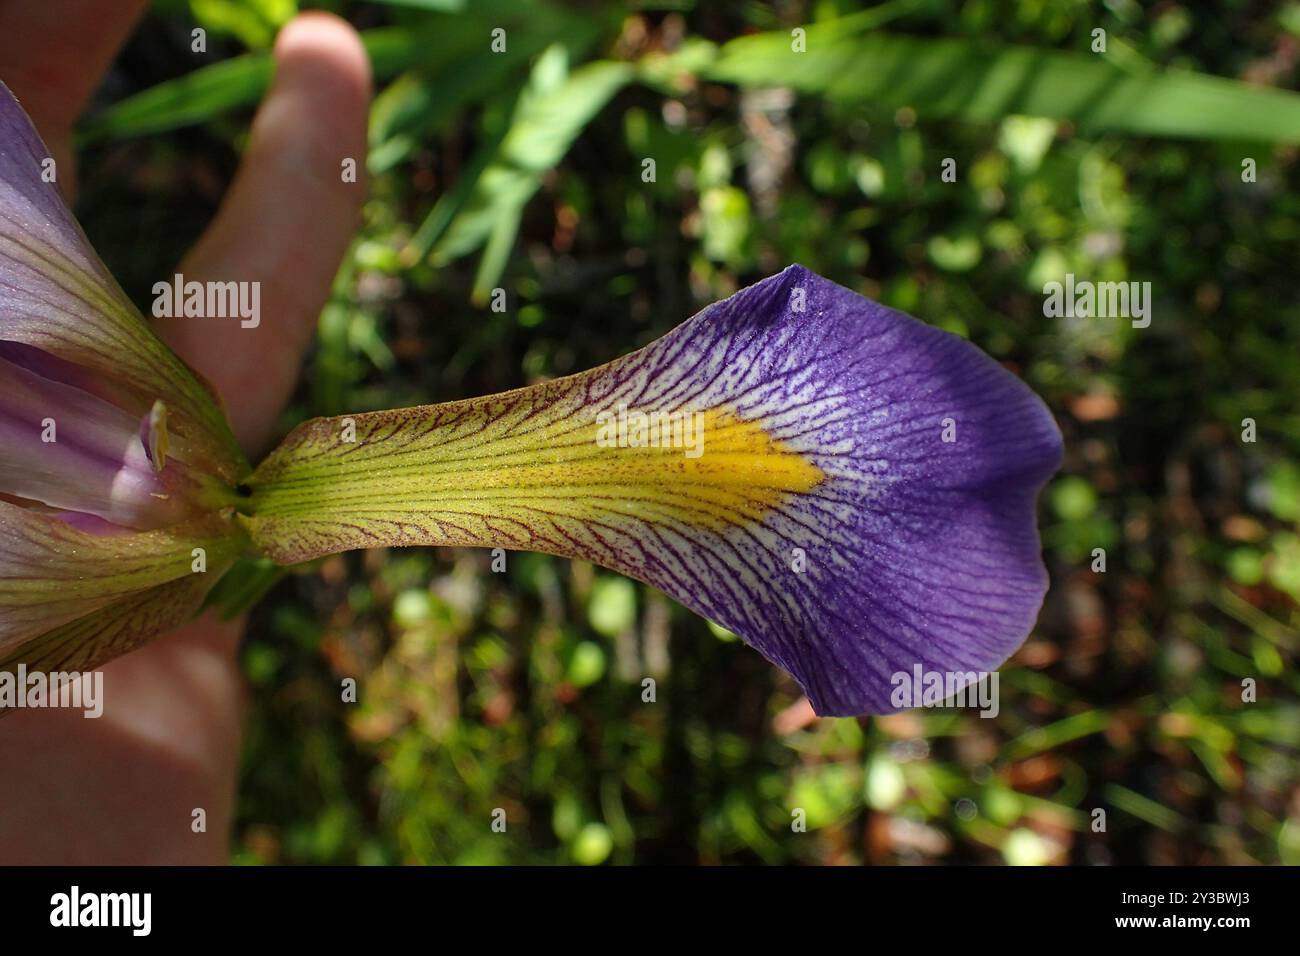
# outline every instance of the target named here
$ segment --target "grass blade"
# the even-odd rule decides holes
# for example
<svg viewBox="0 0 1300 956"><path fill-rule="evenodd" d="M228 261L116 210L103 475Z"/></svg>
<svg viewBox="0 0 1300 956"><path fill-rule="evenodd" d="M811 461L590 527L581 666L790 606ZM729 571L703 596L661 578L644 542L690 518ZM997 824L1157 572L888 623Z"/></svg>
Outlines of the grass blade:
<svg viewBox="0 0 1300 956"><path fill-rule="evenodd" d="M837 20L808 28L806 53L794 53L788 33L763 33L725 43L716 62L705 71L708 79L747 85L785 84L839 101L888 108L913 106L923 119L950 118L990 123L1012 114L1026 114L1073 122L1084 132L1111 131L1142 135L1277 142L1300 142L1300 94L1182 70L1125 68L1103 54L1083 54L950 38L931 39L874 32L854 36Z"/></svg>
<svg viewBox="0 0 1300 956"><path fill-rule="evenodd" d="M555 71L556 61L564 56L563 48L556 47L546 52L535 67L529 88L521 98L510 126L491 163L483 172L464 206L448 227L445 234L433 251L434 262L445 262L477 250L492 236L502 267L505 261L498 250L514 240L497 229L500 221L517 223L519 213L539 188L543 175L560 161L585 126L635 73L631 65L600 60L583 66L558 81L546 78ZM475 288L494 284L496 278L481 270Z"/></svg>

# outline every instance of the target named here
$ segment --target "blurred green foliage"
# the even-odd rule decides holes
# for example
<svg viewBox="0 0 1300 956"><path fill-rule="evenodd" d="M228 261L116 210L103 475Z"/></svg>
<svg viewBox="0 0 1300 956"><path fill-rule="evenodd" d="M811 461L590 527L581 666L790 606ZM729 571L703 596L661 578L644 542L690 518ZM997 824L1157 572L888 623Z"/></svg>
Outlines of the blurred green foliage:
<svg viewBox="0 0 1300 956"><path fill-rule="evenodd" d="M1300 239L1300 94L1300 4L932 0L928 2L602 3L406 0L386 4L328 3L362 28L381 83L370 128L371 197L285 428L304 417L473 396L585 369L646 343L706 304L793 261L975 341L1044 394L1066 435L1067 465L1044 495L1041 524L1053 585L1035 634L1002 674L999 716L939 709L865 720L815 720L791 682L731 636L649 590L589 566L512 552L500 574L486 552L390 551L333 557L278 580L251 569L225 586L232 601L272 589L255 613L244 657L253 692L234 858L245 863L1001 862L1300 862L1300 682L1293 667L1300 642L1300 298L1294 276ZM109 104L86 122L82 218L116 273L139 300L203 226L236 165L249 112L271 75L266 49L293 0L160 2L109 80ZM1043 317L1043 285L1070 272L1099 281L1151 281L1155 303L1152 324ZM189 52L196 23L212 34L206 56ZM496 287L507 290L507 312L482 305ZM495 28L506 30L505 52L489 48Z"/></svg>

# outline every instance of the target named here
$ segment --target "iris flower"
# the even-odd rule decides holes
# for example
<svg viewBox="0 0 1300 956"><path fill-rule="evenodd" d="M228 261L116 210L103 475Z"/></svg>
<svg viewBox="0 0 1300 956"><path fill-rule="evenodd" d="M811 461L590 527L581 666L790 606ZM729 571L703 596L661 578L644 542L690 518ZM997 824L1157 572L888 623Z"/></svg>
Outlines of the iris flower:
<svg viewBox="0 0 1300 956"><path fill-rule="evenodd" d="M916 669L947 674L992 671L1015 651L1033 625L1047 585L1035 522L1037 492L1059 465L1062 439L1046 407L1022 382L972 345L794 265L705 309L654 343L597 369L490 397L305 422L255 469L243 458L212 390L156 337L93 251L41 165L48 153L17 102L0 89L0 669L86 670L120 655L189 618L238 555L259 553L285 565L359 547L440 545L531 550L591 561L654 586L736 634L797 679L820 714L889 713L891 676Z"/></svg>

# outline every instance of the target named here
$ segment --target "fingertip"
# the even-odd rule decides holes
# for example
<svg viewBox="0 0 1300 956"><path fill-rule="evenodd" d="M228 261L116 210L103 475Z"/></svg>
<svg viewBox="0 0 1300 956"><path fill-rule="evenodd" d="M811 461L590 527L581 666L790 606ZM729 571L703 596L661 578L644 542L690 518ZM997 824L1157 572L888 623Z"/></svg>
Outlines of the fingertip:
<svg viewBox="0 0 1300 956"><path fill-rule="evenodd" d="M369 56L357 31L346 21L331 13L323 11L308 11L300 14L282 28L275 41L274 54L279 74L299 74L321 82L320 96L342 101L338 104L343 107L369 104L372 86L372 75Z"/></svg>
<svg viewBox="0 0 1300 956"><path fill-rule="evenodd" d="M274 46L276 69L274 80L254 124L249 152L260 151L255 162L312 169L327 159L353 158L363 173L368 111L372 88L370 60L359 35L348 22L330 13L309 12L298 15L281 29Z"/></svg>

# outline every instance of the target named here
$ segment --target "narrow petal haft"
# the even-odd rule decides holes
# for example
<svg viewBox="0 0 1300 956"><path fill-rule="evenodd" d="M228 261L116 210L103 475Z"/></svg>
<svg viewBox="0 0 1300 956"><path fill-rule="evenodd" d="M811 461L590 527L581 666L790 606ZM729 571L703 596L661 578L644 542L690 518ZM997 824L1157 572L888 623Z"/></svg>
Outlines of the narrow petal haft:
<svg viewBox="0 0 1300 956"><path fill-rule="evenodd" d="M878 305L797 265L708 308L660 340L599 369L495 397L310 422L300 427L255 472L245 523L256 544L278 561L290 562L351 548L413 544L501 546L589 559L651 584L735 632L796 677L822 714L890 712L891 677L915 668L949 673L992 670L1018 647L1032 627L1046 587L1035 522L1036 494L1061 461L1060 435L1044 405L1028 388L969 343Z"/></svg>

